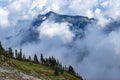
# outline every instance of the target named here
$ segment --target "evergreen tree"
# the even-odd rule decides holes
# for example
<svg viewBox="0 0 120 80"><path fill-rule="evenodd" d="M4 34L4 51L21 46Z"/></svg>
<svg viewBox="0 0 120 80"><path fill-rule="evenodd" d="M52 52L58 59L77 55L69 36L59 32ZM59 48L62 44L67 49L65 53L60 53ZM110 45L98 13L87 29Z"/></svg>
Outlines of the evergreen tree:
<svg viewBox="0 0 120 80"><path fill-rule="evenodd" d="M31 56L29 56L28 59L30 61L32 61Z"/></svg>
<svg viewBox="0 0 120 80"><path fill-rule="evenodd" d="M57 66L57 63L55 62L57 62L55 58L52 56L51 61L50 65L51 63L51 67L55 68L53 67Z"/></svg>
<svg viewBox="0 0 120 80"><path fill-rule="evenodd" d="M76 75L76 74L73 67L71 66L69 66L68 71L70 73Z"/></svg>
<svg viewBox="0 0 120 80"><path fill-rule="evenodd" d="M54 73L55 76L59 76L59 72L57 67L56 66Z"/></svg>
<svg viewBox="0 0 120 80"><path fill-rule="evenodd" d="M34 54L34 61L35 63L39 63L38 59L36 54Z"/></svg>
<svg viewBox="0 0 120 80"><path fill-rule="evenodd" d="M26 56L23 54L22 60L25 60L26 62Z"/></svg>
<svg viewBox="0 0 120 80"><path fill-rule="evenodd" d="M2 46L1 41L0 44L0 55L5 55L5 51L3 47Z"/></svg>
<svg viewBox="0 0 120 80"><path fill-rule="evenodd" d="M44 65L49 66L50 66L49 59L47 58L46 57Z"/></svg>
<svg viewBox="0 0 120 80"><path fill-rule="evenodd" d="M12 52L12 48L9 48L8 53L10 58L13 58L14 57L14 53Z"/></svg>
<svg viewBox="0 0 120 80"><path fill-rule="evenodd" d="M19 58L21 61L22 59L22 49L20 49Z"/></svg>
<svg viewBox="0 0 120 80"><path fill-rule="evenodd" d="M0 43L0 50L4 50L3 49L1 42Z"/></svg>
<svg viewBox="0 0 120 80"><path fill-rule="evenodd" d="M45 61L42 53L41 56L40 60L41 64L45 64Z"/></svg>
<svg viewBox="0 0 120 80"><path fill-rule="evenodd" d="M15 52L15 58L18 59L18 54L16 49Z"/></svg>

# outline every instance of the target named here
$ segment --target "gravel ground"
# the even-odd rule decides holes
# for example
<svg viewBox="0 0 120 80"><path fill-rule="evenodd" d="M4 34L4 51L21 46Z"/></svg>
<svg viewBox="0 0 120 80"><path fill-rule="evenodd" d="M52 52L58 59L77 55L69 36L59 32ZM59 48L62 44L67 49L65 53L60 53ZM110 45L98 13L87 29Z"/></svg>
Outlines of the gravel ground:
<svg viewBox="0 0 120 80"><path fill-rule="evenodd" d="M19 72L16 70L11 70L5 69L0 67L0 80L42 80L35 77L27 75L23 73Z"/></svg>

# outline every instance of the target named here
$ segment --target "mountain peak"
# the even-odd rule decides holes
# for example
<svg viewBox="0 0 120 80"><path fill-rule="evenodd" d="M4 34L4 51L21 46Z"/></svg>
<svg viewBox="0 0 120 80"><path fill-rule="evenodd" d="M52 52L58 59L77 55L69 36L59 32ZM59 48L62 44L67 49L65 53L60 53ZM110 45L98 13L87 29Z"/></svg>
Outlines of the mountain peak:
<svg viewBox="0 0 120 80"><path fill-rule="evenodd" d="M50 11L46 14L58 14L52 11Z"/></svg>

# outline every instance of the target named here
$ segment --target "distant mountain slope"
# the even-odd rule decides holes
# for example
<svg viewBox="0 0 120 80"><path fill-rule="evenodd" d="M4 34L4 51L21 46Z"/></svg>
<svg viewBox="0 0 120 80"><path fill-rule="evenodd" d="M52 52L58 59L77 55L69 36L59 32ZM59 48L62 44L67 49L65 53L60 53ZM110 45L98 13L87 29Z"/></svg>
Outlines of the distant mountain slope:
<svg viewBox="0 0 120 80"><path fill-rule="evenodd" d="M47 20L52 21L56 23L62 23L66 22L70 25L68 25L70 30L75 34L75 37L73 38L79 38L83 37L85 28L88 24L95 23L96 21L95 19L82 16L76 16L64 15L58 14L54 12L51 11L45 14L39 14L36 18L31 21L19 21L18 24L19 26L16 27L17 30L15 31L17 31L15 35L9 36L8 36L5 38L6 40L11 42L13 40L17 40L15 39L20 37L22 38L16 41L21 45L25 44L23 43L35 42L39 41L39 33L36 29L40 26L41 26L41 24ZM20 28L17 28L18 27Z"/></svg>
<svg viewBox="0 0 120 80"><path fill-rule="evenodd" d="M68 25L70 30L76 35L75 38L78 37L80 37L83 33L82 34L81 30L84 30L87 25L93 23L97 22L96 21L95 19L82 16L76 16L64 15L58 14L54 12L51 11L45 14L39 14L37 18L33 21L32 25L34 26L32 27L37 27L41 25L43 22L47 20L52 21L56 23L62 23L66 22L70 24Z"/></svg>
<svg viewBox="0 0 120 80"><path fill-rule="evenodd" d="M18 24L20 26L17 26L22 28L18 28L18 30L16 26L17 31L16 29L17 32L16 35L9 36L5 38L6 40L11 42L14 38L15 41L17 37L18 38L20 37L22 38L16 41L21 45L25 44L23 43L35 42L40 41L39 37L39 33L36 29L43 23L47 20L50 21L57 23L62 23L66 22L70 25L68 25L70 30L72 31L72 34L73 32L75 36L74 39L79 38L81 38L85 36L84 33L86 26L93 23L94 24L98 23L97 22L97 20L93 18L90 18L82 16L77 16L65 15L59 14L51 11L45 14L40 14L35 18L31 21L30 22L28 21L19 21ZM110 32L118 28L120 23L119 21L113 21L106 25L107 27L104 28L103 31L106 32ZM117 27L114 27L115 26Z"/></svg>
<svg viewBox="0 0 120 80"><path fill-rule="evenodd" d="M58 14L51 11L45 14L39 14L37 18L33 21L33 26L38 26L44 21L49 19L58 23L65 22L71 23L73 27L74 26L78 26L80 28L84 28L86 25L95 21L95 19L82 16L76 16L64 15Z"/></svg>

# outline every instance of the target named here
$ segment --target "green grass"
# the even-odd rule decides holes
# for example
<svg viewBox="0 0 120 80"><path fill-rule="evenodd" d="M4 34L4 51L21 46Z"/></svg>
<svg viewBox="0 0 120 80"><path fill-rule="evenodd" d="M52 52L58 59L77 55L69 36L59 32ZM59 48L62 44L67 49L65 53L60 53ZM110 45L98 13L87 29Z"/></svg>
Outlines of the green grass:
<svg viewBox="0 0 120 80"><path fill-rule="evenodd" d="M68 72L63 72L65 73L58 75L60 76L54 76L54 70L52 68L38 64L33 64L35 63L25 61L21 61L13 59L6 59L6 60L5 64L6 62L9 66L9 67L19 70L19 71L29 75L30 75L46 80L50 79L53 80L58 80L62 79L67 80L65 79L76 80L83 80L81 79L80 79L72 75L67 73Z"/></svg>

